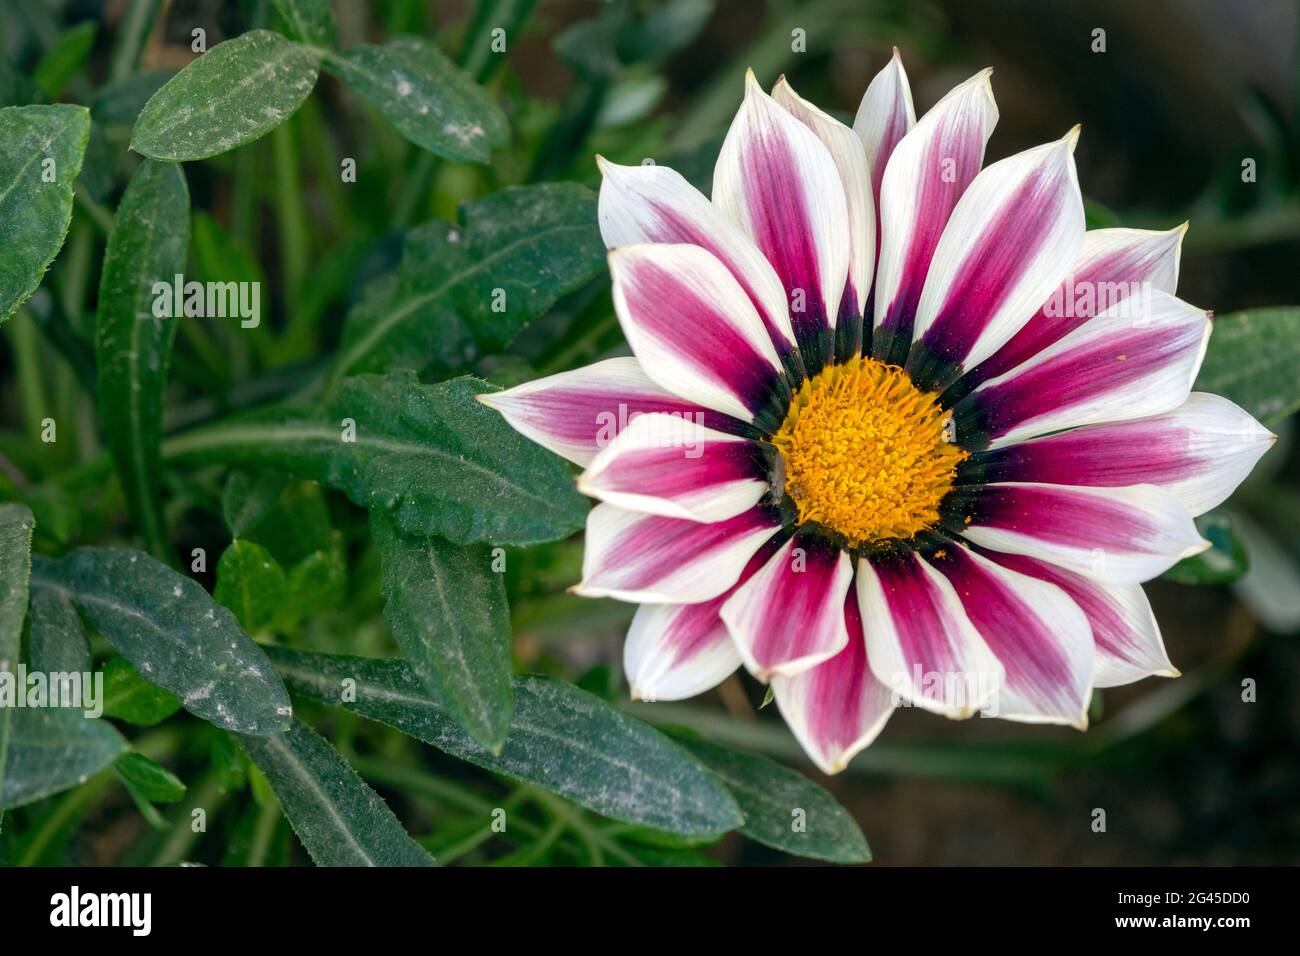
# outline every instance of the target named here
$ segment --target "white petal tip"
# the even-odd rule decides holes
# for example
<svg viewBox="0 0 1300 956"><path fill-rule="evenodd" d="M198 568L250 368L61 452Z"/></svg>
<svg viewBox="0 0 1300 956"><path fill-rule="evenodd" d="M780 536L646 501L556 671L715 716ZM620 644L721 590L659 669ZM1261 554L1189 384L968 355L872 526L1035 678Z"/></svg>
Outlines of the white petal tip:
<svg viewBox="0 0 1300 956"><path fill-rule="evenodd" d="M763 94L764 92L761 87L752 68L747 68L745 78L745 91L747 97L753 93Z"/></svg>
<svg viewBox="0 0 1300 956"><path fill-rule="evenodd" d="M1067 145L1071 153L1073 153L1077 144L1082 128L1082 124L1077 124L1069 130L1061 140Z"/></svg>
<svg viewBox="0 0 1300 956"><path fill-rule="evenodd" d="M498 393L479 393L474 396L477 401L485 405L493 408L497 408L497 397Z"/></svg>
<svg viewBox="0 0 1300 956"><path fill-rule="evenodd" d="M601 155L596 153L595 162L599 171L604 175L610 170L612 164Z"/></svg>
<svg viewBox="0 0 1300 956"><path fill-rule="evenodd" d="M629 684L629 698L633 701L640 701L644 699L641 694L639 688L634 684Z"/></svg>

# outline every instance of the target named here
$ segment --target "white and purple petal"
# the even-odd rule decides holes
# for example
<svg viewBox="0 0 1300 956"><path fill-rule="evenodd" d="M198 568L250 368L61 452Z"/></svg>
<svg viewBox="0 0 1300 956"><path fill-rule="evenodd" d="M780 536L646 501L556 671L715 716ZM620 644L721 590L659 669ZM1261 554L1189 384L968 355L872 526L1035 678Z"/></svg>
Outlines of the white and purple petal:
<svg viewBox="0 0 1300 956"><path fill-rule="evenodd" d="M863 617L868 657L875 676L899 700L954 718L967 718L983 707L1000 686L1002 667L965 616L960 598L946 579L913 551L876 554L859 560L856 584Z"/></svg>
<svg viewBox="0 0 1300 956"><path fill-rule="evenodd" d="M913 338L913 323L932 258L951 214L964 192L980 171L986 145L999 116L989 82L990 70L985 70L952 90L903 136L889 157L880 187L878 217L881 231L877 271L875 275L872 354L885 362L900 365L905 361Z"/></svg>
<svg viewBox="0 0 1300 956"><path fill-rule="evenodd" d="M708 429L689 417L660 414L638 416L611 444L598 454L578 481L579 492L625 509L704 522L714 522L735 516L757 504L768 488L761 452L752 440Z"/></svg>
<svg viewBox="0 0 1300 956"><path fill-rule="evenodd" d="M711 428L734 431L742 427L735 419L687 401L654 383L634 357L617 357L588 366L539 379L499 392L481 393L477 400L499 411L515 430L542 446L582 466L589 465L603 447L607 447L624 428L642 414L659 413L686 416Z"/></svg>
<svg viewBox="0 0 1300 956"><path fill-rule="evenodd" d="M637 603L696 603L716 598L735 584L750 558L779 528L779 518L757 507L721 522L708 523L637 513L604 503L596 505L588 515L582 582L571 590L587 597L609 597Z"/></svg>
<svg viewBox="0 0 1300 956"><path fill-rule="evenodd" d="M1076 487L1060 485L997 483L957 493L966 496L967 523L960 533L972 542L992 550L1038 558L1095 579L1118 584L1135 584L1158 576L1179 561L1210 546L1200 536L1184 504L1168 491L1148 484L1119 488Z"/></svg>
<svg viewBox="0 0 1300 956"><path fill-rule="evenodd" d="M1083 730L1087 725L1087 710L1091 695L1095 652L1089 620L1066 592L1054 585L1003 567L967 548L953 547L930 559L959 593L968 618L1004 669L1004 679L994 698L984 709L986 714L1024 722L1069 724Z"/></svg>
<svg viewBox="0 0 1300 956"><path fill-rule="evenodd" d="M1020 366L983 384L956 404L954 414L957 438L966 448L998 447L1058 430L1102 422L1120 421L1162 414L1178 407L1186 400L1202 360L1211 330L1209 315L1162 291L1152 291L1148 296L1133 296L1087 322Z"/></svg>
<svg viewBox="0 0 1300 956"><path fill-rule="evenodd" d="M977 453L965 467L986 482L1022 482L1109 487L1149 484L1167 489L1182 501L1193 516L1202 514L1226 500L1277 438L1237 405L1218 395L1194 392L1174 411L1146 418L1086 426Z"/></svg>
<svg viewBox="0 0 1300 956"><path fill-rule="evenodd" d="M1007 568L1051 583L1065 591L1089 620L1096 650L1093 687L1104 688L1128 684L1149 676L1178 677L1179 673L1169 661L1154 614L1141 585L1111 585L1101 583L1050 564L1022 556L984 552L986 557Z"/></svg>
<svg viewBox="0 0 1300 956"><path fill-rule="evenodd" d="M788 676L802 672L837 654L848 640L844 622L844 601L853 576L851 561L845 552L812 536L796 536L785 543L754 575L734 592L722 607L721 615L735 642L745 666L760 680L766 681L776 674Z"/></svg>
<svg viewBox="0 0 1300 956"><path fill-rule="evenodd" d="M622 166L597 158L602 177L598 213L602 236L608 248L648 243L693 244L708 250L729 269L751 300L778 351L783 355L796 348L784 288L773 268L751 239L675 170L655 165Z"/></svg>
<svg viewBox="0 0 1300 956"><path fill-rule="evenodd" d="M694 245L646 244L619 248L609 253L614 305L626 337L647 375L667 390L687 400L747 422L769 406L784 379L781 362L753 304L727 268L707 250Z"/></svg>
<svg viewBox="0 0 1300 956"><path fill-rule="evenodd" d="M845 629L849 637L843 649L833 657L795 676L775 676L772 680L773 693L778 706L792 732L815 765L826 774L834 774L844 769L853 756L870 744L883 728L894 708L890 691L876 679L868 663L862 623L855 591L849 589L844 608Z"/></svg>
<svg viewBox="0 0 1300 956"><path fill-rule="evenodd" d="M861 101L852 128L862 144L870 172L874 207L879 210L881 186L887 164L896 146L917 123L910 86L896 46L890 61L871 81ZM879 222L877 222L877 249L879 237Z"/></svg>
<svg viewBox="0 0 1300 956"><path fill-rule="evenodd" d="M818 137L766 94L750 72L746 78L745 99L727 134L714 170L713 202L752 238L774 267L785 288L792 326L810 372L815 372L829 356L839 305L848 273L850 237L847 204L834 159Z"/></svg>
<svg viewBox="0 0 1300 956"><path fill-rule="evenodd" d="M849 252L847 280L841 298L836 322L837 354L841 358L860 353L862 344L862 325L872 281L876 252L876 217L867 158L861 142L854 131L797 95L785 78L781 77L773 89L772 98L812 131L830 152L844 189L847 204Z"/></svg>
<svg viewBox="0 0 1300 956"><path fill-rule="evenodd" d="M1060 284L1076 261L1085 233L1084 215L1073 155L1078 126L1061 140L1025 151L990 165L975 178L953 211L932 258L914 319L912 348L906 366L920 389L942 391L968 369L980 364L1013 336Z"/></svg>
<svg viewBox="0 0 1300 956"><path fill-rule="evenodd" d="M963 384L969 390L1020 365L1084 323L1133 295L1150 294L1154 289L1173 294L1177 287L1182 239L1188 227L1184 225L1171 230L1157 231L1117 228L1092 230L1085 234L1082 247L1070 274L1027 323L993 355L965 374Z"/></svg>
<svg viewBox="0 0 1300 956"><path fill-rule="evenodd" d="M742 663L735 644L719 614L722 605L738 585L747 580L767 559L774 549L774 542L767 542L750 558L735 585L717 597L695 604L642 604L633 619L624 648L623 660L632 698L649 701L686 699L709 690L735 671Z"/></svg>

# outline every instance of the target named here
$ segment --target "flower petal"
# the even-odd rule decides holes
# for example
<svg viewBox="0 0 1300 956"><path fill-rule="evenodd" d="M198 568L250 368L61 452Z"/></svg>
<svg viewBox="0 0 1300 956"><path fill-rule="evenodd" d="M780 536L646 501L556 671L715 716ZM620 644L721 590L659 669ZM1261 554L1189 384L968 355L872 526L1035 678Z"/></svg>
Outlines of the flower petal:
<svg viewBox="0 0 1300 956"><path fill-rule="evenodd" d="M1093 683L1094 645L1088 619L1067 593L1054 585L1005 568L965 547L953 547L931 560L959 593L968 618L1004 668L1004 679L995 697L984 710L984 714L1027 722L1068 724L1084 730Z"/></svg>
<svg viewBox="0 0 1300 956"><path fill-rule="evenodd" d="M834 774L844 769L853 756L870 744L882 730L894 708L889 690L877 680L868 665L866 644L856 594L849 589L843 611L848 639L844 647L837 655L795 676L774 676L772 680L773 693L779 709L794 735L815 765L826 774Z"/></svg>
<svg viewBox="0 0 1300 956"><path fill-rule="evenodd" d="M751 71L747 74L745 98L724 141L715 169L713 199L719 208L750 235L775 268L785 287L792 325L810 373L816 372L828 356L849 264L849 224L844 189L831 154L818 138L761 90Z"/></svg>
<svg viewBox="0 0 1300 956"><path fill-rule="evenodd" d="M768 487L762 456L754 441L708 429L688 417L660 414L638 416L614 441L600 453L577 481L580 492L629 510L711 523L735 516L757 504Z"/></svg>
<svg viewBox="0 0 1300 956"><path fill-rule="evenodd" d="M675 170L655 165L621 166L598 157L597 162L603 177L599 200L599 223L606 246L610 248L647 243L694 244L706 249L727 267L750 298L779 353L784 354L796 348L784 287L770 264L748 236Z"/></svg>
<svg viewBox="0 0 1300 956"><path fill-rule="evenodd" d="M772 98L812 131L830 152L845 191L848 217L848 235L849 247L848 274L836 319L837 353L840 357L860 354L862 342L862 324L872 280L876 251L876 218L866 153L854 131L796 94L785 78L781 77L773 89Z"/></svg>
<svg viewBox="0 0 1300 956"><path fill-rule="evenodd" d="M1132 295L1157 290L1172 294L1176 291L1182 240L1188 227L1184 224L1172 230L1156 231L1117 228L1092 230L1085 234L1082 247L1070 274L1027 323L993 355L966 374L962 383L968 390L1023 363L1090 319Z"/></svg>
<svg viewBox="0 0 1300 956"><path fill-rule="evenodd" d="M786 542L722 607L721 615L733 637L745 666L760 680L768 680L773 674L794 675L838 654L847 640L843 615L844 600L852 578L852 565L846 553L813 537L798 536Z"/></svg>
<svg viewBox="0 0 1300 956"><path fill-rule="evenodd" d="M1175 411L1147 418L1087 426L975 454L962 468L988 482L1022 482L1109 487L1150 484L1166 489L1180 499L1193 516L1200 515L1226 500L1277 438L1233 402L1213 394L1193 392Z"/></svg>
<svg viewBox="0 0 1300 956"><path fill-rule="evenodd" d="M895 147L883 172L878 207L881 235L875 285L872 354L883 361L900 365L905 361L913 338L913 323L932 258L954 207L981 169L985 147L999 116L988 79L992 71L986 69L951 91L925 114Z"/></svg>
<svg viewBox="0 0 1300 956"><path fill-rule="evenodd" d="M1050 582L1065 591L1088 618L1096 649L1093 686L1101 688L1124 685L1151 676L1178 677L1179 673L1169 661L1154 614L1141 585L1109 585L1100 583L1050 564L1022 556L987 552L985 556L1011 570Z"/></svg>
<svg viewBox="0 0 1300 956"><path fill-rule="evenodd" d="M896 46L890 61L871 81L859 106L852 128L863 145L871 176L872 192L875 208L879 209L882 182L887 164L895 148L902 139L917 123L909 82Z"/></svg>
<svg viewBox="0 0 1300 956"><path fill-rule="evenodd" d="M907 367L919 388L942 391L962 373L993 354L1032 317L1035 311L1060 284L1076 260L1085 234L1085 221L1073 155L1078 126L1059 141L1025 151L991 165L976 177L953 211L934 254L917 309Z"/></svg>
<svg viewBox="0 0 1300 956"><path fill-rule="evenodd" d="M1000 483L965 492L957 491L950 498L965 498L966 524L961 534L970 541L993 550L1038 558L1098 580L1121 584L1135 584L1158 576L1178 561L1204 550L1210 544L1201 538L1185 506L1169 492L1148 484L1119 488L1093 488L1058 485Z"/></svg>
<svg viewBox="0 0 1300 956"><path fill-rule="evenodd" d="M618 248L609 254L614 305L625 334L648 376L676 395L749 423L768 405L782 381L780 360L751 302L727 268L708 251L693 245L648 244Z"/></svg>
<svg viewBox="0 0 1300 956"><path fill-rule="evenodd" d="M863 614L868 656L875 676L894 693L896 698L952 718L970 717L995 694L1002 678L1002 667L970 623L951 584L922 558L909 550L859 559L856 587Z"/></svg>
<svg viewBox="0 0 1300 956"><path fill-rule="evenodd" d="M479 401L499 411L514 429L540 445L580 465L589 465L601 449L607 446L628 423L641 414L657 412L691 417L713 428L734 430L742 426L734 419L682 399L658 385L645 375L639 362L631 356L605 360L586 367L531 381L501 392L478 394Z"/></svg>
<svg viewBox="0 0 1300 956"><path fill-rule="evenodd" d="M736 670L742 664L736 646L719 614L722 605L738 585L746 580L764 564L776 547L769 541L750 558L735 585L717 597L697 604L642 604L634 616L624 648L624 667L633 699L652 701L682 700L711 689Z"/></svg>
<svg viewBox="0 0 1300 956"><path fill-rule="evenodd" d="M734 585L751 556L779 529L779 520L764 509L755 508L721 522L707 523L636 513L604 503L596 505L588 516L582 582L570 590L587 597L609 597L637 603L697 603L717 597Z"/></svg>
<svg viewBox="0 0 1300 956"><path fill-rule="evenodd" d="M1087 322L1017 368L987 382L956 404L954 412L957 439L967 448L998 447L1038 435L1082 425L1147 417L1171 411L1185 402L1204 355L1211 328L1208 314L1166 293L1154 290L1149 296L1133 296Z"/></svg>

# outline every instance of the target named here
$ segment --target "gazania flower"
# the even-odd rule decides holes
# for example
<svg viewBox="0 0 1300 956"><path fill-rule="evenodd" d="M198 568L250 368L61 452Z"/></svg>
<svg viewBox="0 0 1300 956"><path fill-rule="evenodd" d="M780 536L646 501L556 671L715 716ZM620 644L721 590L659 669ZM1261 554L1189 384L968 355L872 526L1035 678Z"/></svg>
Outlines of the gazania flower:
<svg viewBox="0 0 1300 956"><path fill-rule="evenodd" d="M717 163L711 202L669 168L602 164L599 222L608 247L615 308L633 353L484 397L523 434L584 467L578 487L599 501L589 516L581 593L639 603L624 653L633 695L665 701L702 693L742 666L771 686L784 718L818 767L834 773L877 735L895 706L906 703L956 718L984 711L1015 720L1085 726L1091 690L1155 675L1176 676L1140 584L1206 547L1191 519L1228 497L1274 438L1245 412L1215 395L1190 393L1210 332L1210 317L1174 296L1183 226L1166 232L1111 228L1087 232L1073 157L1078 127L1058 140L982 167L997 114L987 70L959 85L917 121L897 54L866 91L852 130L797 96L782 79L769 97L752 76Z"/></svg>

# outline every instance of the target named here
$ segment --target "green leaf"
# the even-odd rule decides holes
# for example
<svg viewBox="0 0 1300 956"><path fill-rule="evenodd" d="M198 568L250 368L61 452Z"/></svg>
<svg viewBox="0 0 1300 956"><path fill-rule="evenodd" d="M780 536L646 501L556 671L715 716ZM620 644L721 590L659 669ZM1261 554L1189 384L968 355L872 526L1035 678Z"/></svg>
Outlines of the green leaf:
<svg viewBox="0 0 1300 956"><path fill-rule="evenodd" d="M74 607L64 594L54 590L37 589L31 594L30 605L29 658L32 669L47 672L73 672L84 673L91 671L91 654L84 627Z"/></svg>
<svg viewBox="0 0 1300 956"><path fill-rule="evenodd" d="M588 504L576 490L568 465L515 432L498 414L475 399L493 388L467 376L432 385L421 385L411 373L395 373L385 376L358 375L343 382L324 413L310 408L284 407L190 431L165 443L165 455L176 460L246 465L287 471L340 490L363 508L389 510L405 534L440 535L457 544L481 543L530 544L565 537L582 527Z"/></svg>
<svg viewBox="0 0 1300 956"><path fill-rule="evenodd" d="M381 798L358 777L345 761L322 737L295 720L288 732L264 737L238 736L241 746L270 782L290 824L315 863L321 866L433 866L435 861L413 841Z"/></svg>
<svg viewBox="0 0 1300 956"><path fill-rule="evenodd" d="M31 565L31 544L34 526L32 512L24 504L1 504L0 509L0 670L13 669L18 663L22 626L27 613L28 599L28 583Z"/></svg>
<svg viewBox="0 0 1300 956"><path fill-rule="evenodd" d="M280 611L286 595L286 576L280 565L266 549L256 543L236 539L223 553L217 566L217 581L213 596L217 601L233 611L244 629L253 635L266 629Z"/></svg>
<svg viewBox="0 0 1300 956"><path fill-rule="evenodd" d="M0 788L0 809L22 806L76 786L109 765L128 748L126 741L106 720L85 717L81 711L58 708L24 708L11 711L11 729L6 758L6 769Z"/></svg>
<svg viewBox="0 0 1300 956"><path fill-rule="evenodd" d="M228 478L222 492L222 514L233 537L240 538L253 531L267 514L290 481L289 477L281 473L269 472L256 473L239 470L233 470Z"/></svg>
<svg viewBox="0 0 1300 956"><path fill-rule="evenodd" d="M372 534L382 560L382 591L387 600L383 612L404 655L433 697L477 743L498 754L509 729L513 706L511 689L510 622L503 575L492 570L493 556L486 546L462 548L435 537L414 537L401 534L387 514L377 511L371 513Z"/></svg>
<svg viewBox="0 0 1300 956"><path fill-rule="evenodd" d="M1234 531L1232 519L1228 512L1217 509L1195 518L1195 524L1202 537L1212 543L1210 548L1198 554L1180 561L1161 576L1165 579L1182 584L1195 585L1226 584L1236 580L1246 573L1248 566L1246 550Z"/></svg>
<svg viewBox="0 0 1300 956"><path fill-rule="evenodd" d="M246 635L230 611L216 603L200 585L145 554L124 549L87 547L76 549L60 561L41 560L33 569L33 586L60 590L77 606L90 624L150 681L180 697L188 711L223 728L241 733L264 734L278 731L289 725L291 711L287 694L261 648Z"/></svg>
<svg viewBox="0 0 1300 956"><path fill-rule="evenodd" d="M52 100L58 98L72 78L84 68L93 46L97 32L97 23L92 20L86 20L65 31L50 50L42 58L33 70L32 79L45 96Z"/></svg>
<svg viewBox="0 0 1300 956"><path fill-rule="evenodd" d="M144 679L134 667L121 655L114 654L107 659L102 668L104 676L104 710L107 715L131 723L143 726L152 726L168 718L181 709L182 703L176 696Z"/></svg>
<svg viewBox="0 0 1300 956"><path fill-rule="evenodd" d="M435 44L416 36L398 36L381 46L363 45L327 58L326 66L338 75L358 96L381 113L411 142L437 155L453 161L487 162L493 149L505 145L510 131L505 117L488 92L452 63Z"/></svg>
<svg viewBox="0 0 1300 956"><path fill-rule="evenodd" d="M281 620L284 627L289 628L304 618L319 614L322 610L340 605L346 596L347 584L347 568L341 544L336 542L334 546L308 555L291 568L288 576L286 599Z"/></svg>
<svg viewBox="0 0 1300 956"><path fill-rule="evenodd" d="M184 798L187 788L177 776L153 760L139 753L129 752L118 757L114 763L114 771L134 796L151 803L175 803Z"/></svg>
<svg viewBox="0 0 1300 956"><path fill-rule="evenodd" d="M120 203L106 249L100 284L96 337L98 377L98 406L105 436L112 453L132 516L157 556L168 553L166 528L161 511L159 443L162 429L163 398L178 316L157 316L155 283L170 284L185 268L188 238L189 198L185 179L179 165L144 161L133 176ZM162 292L170 308L171 299L169 292Z"/></svg>
<svg viewBox="0 0 1300 956"><path fill-rule="evenodd" d="M407 233L400 268L373 284L347 318L333 377L391 367L460 369L484 354L502 350L528 322L550 309L557 300L604 272L606 252L597 227L595 195L577 184L557 183L508 188L461 205L459 225L435 220Z"/></svg>
<svg viewBox="0 0 1300 956"><path fill-rule="evenodd" d="M1300 305L1248 310L1215 317L1210 345L1194 386L1195 390L1221 394L1238 404L1267 426L1273 426L1300 409Z"/></svg>
<svg viewBox="0 0 1300 956"><path fill-rule="evenodd" d="M287 28L290 36L294 39L310 45L321 47L333 47L336 43L336 32L329 0L274 0L274 6Z"/></svg>
<svg viewBox="0 0 1300 956"><path fill-rule="evenodd" d="M39 284L46 270L63 244L71 218L74 183L80 171L90 131L89 113L84 107L68 105L10 107L0 110L0 323L4 323Z"/></svg>
<svg viewBox="0 0 1300 956"><path fill-rule="evenodd" d="M290 687L297 692L386 724L461 759L516 780L533 783L606 817L689 836L716 835L743 825L743 816L725 787L693 757L657 731L571 685L535 675L514 680L515 712L502 752L495 756L471 739L426 693L413 669L403 661L310 654L275 647L269 651ZM344 680L355 680L355 702L343 700Z"/></svg>
<svg viewBox="0 0 1300 956"><path fill-rule="evenodd" d="M14 675L15 683L19 659L22 626L27 613L31 564L31 545L34 523L30 509L21 504L2 504L0 508L0 675ZM15 726L14 709L0 707L0 809L7 806L3 797L7 791L11 747Z"/></svg>
<svg viewBox="0 0 1300 956"><path fill-rule="evenodd" d="M765 757L736 751L687 735L676 738L719 777L730 790L745 816L745 824L739 832L760 843L788 853L838 863L866 863L871 856L866 840L852 817L828 791L800 774Z"/></svg>
<svg viewBox="0 0 1300 956"><path fill-rule="evenodd" d="M312 92L318 73L321 51L291 41L272 31L254 30L216 46L193 61L152 96L139 115L132 134L131 147L143 155L161 160L192 161L224 153L257 139L285 121Z"/></svg>

